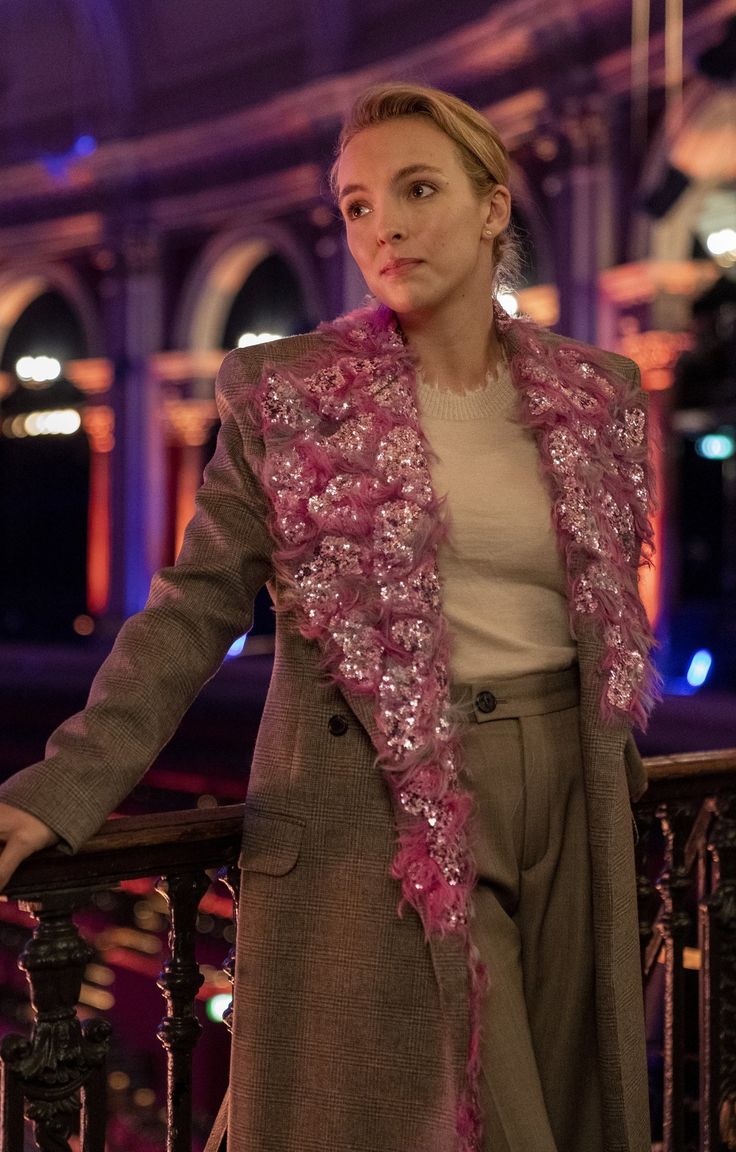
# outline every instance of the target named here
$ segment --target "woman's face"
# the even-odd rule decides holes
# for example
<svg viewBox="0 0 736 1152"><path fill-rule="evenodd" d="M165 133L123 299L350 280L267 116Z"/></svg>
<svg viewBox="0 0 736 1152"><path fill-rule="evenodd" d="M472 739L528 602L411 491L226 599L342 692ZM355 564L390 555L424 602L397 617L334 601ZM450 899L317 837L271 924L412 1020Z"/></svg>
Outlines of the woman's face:
<svg viewBox="0 0 736 1152"><path fill-rule="evenodd" d="M426 116L414 115L391 120L361 130L345 147L338 165L338 194L340 211L345 221L349 248L371 292L400 316L413 317L431 316L448 304L470 306L480 303L487 307L491 295L493 239L508 223L510 198L507 188L497 184L492 192L480 199L465 171L454 142Z"/></svg>

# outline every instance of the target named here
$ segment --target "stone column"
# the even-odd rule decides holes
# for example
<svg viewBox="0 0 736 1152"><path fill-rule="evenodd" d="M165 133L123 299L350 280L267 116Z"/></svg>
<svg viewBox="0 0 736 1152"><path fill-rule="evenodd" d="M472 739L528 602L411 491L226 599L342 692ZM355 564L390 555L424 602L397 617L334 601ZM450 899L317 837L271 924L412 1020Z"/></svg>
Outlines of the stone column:
<svg viewBox="0 0 736 1152"><path fill-rule="evenodd" d="M90 460L87 553L87 608L91 615L98 617L105 615L109 607L110 591L111 544L111 455L114 444L114 415L111 406L103 404L87 405L82 412L83 428L88 437L90 448Z"/></svg>
<svg viewBox="0 0 736 1152"><path fill-rule="evenodd" d="M108 245L97 259L105 268L102 290L108 354L114 366L112 405L115 421L115 446L112 456L112 552L110 598L110 617L115 624L144 606L151 577L161 562L165 510L163 434L159 390L150 369L150 358L162 345L162 284L158 238L143 210L121 206L110 214L107 221Z"/></svg>
<svg viewBox="0 0 736 1152"><path fill-rule="evenodd" d="M166 411L168 422L168 435L179 448L179 465L176 476L175 505L173 510L175 555L179 552L186 526L194 512L196 493L201 483L203 468L203 448L207 443L213 426L217 419L217 412L214 401L189 399L167 400Z"/></svg>

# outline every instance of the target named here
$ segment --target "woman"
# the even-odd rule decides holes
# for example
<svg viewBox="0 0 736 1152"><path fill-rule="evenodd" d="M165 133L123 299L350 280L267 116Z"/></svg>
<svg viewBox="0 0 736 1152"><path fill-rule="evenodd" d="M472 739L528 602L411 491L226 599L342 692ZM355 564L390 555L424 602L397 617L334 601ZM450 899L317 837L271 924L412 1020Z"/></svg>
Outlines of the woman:
<svg viewBox="0 0 736 1152"><path fill-rule="evenodd" d="M137 781L236 635L248 628L255 591L268 580L277 612L276 656L247 793L228 1131L229 1152L471 1152L643 1152L649 1145L629 795L638 796L646 783L629 727L644 720L652 698L649 631L637 594L637 564L649 540L644 412L635 364L506 317L492 299L509 254L508 155L487 121L462 101L433 89L388 84L359 98L343 129L332 177L350 249L377 303L310 334L227 356L217 380L222 429L177 565L157 575L145 611L128 621L93 684L87 708L52 734L45 762L25 770L0 789L1 882L24 855L59 838L75 850Z"/></svg>

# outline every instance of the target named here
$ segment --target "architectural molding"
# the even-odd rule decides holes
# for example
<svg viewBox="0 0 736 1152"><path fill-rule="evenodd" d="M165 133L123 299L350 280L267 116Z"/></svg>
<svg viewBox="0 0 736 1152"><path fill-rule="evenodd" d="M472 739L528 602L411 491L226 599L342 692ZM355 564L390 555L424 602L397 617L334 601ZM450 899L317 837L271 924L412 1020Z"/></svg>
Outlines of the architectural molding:
<svg viewBox="0 0 736 1152"><path fill-rule="evenodd" d="M720 272L712 262L704 260L651 259L638 261L603 270L599 277L599 287L602 294L610 301L622 307L650 303L661 293L693 299L709 288L719 278Z"/></svg>
<svg viewBox="0 0 736 1152"><path fill-rule="evenodd" d="M29 252L33 252L36 257L50 260L66 258L72 254L95 246L101 243L103 235L103 217L97 212L85 212L24 223L9 224L0 228L0 255L2 262L12 264L23 261Z"/></svg>
<svg viewBox="0 0 736 1152"><path fill-rule="evenodd" d="M90 441L90 445L93 452L105 454L112 451L115 443L114 431L115 427L114 413L110 406L102 404L85 405L81 412L82 426Z"/></svg>
<svg viewBox="0 0 736 1152"><path fill-rule="evenodd" d="M619 346L621 353L636 361L640 368L644 387L649 392L665 391L672 386L674 367L681 354L692 346L692 340L688 333L680 332L669 332L658 330L650 330L645 332L631 332L620 337Z"/></svg>
<svg viewBox="0 0 736 1152"><path fill-rule="evenodd" d="M103 394L109 391L112 386L114 374L114 367L112 361L102 356L65 362L62 369L65 376L72 384L87 395Z"/></svg>
<svg viewBox="0 0 736 1152"><path fill-rule="evenodd" d="M165 431L172 442L187 447L203 447L207 442L212 428L219 418L214 400L190 399L185 400L166 398L164 405Z"/></svg>
<svg viewBox="0 0 736 1152"><path fill-rule="evenodd" d="M598 0L577 0L561 21L559 7L542 0L515 0L494 7L485 18L461 26L411 50L390 55L369 66L316 79L257 104L183 127L101 143L94 153L69 165L63 180L55 179L41 163L25 163L0 168L0 208L84 194L91 186L108 194L113 190L164 181L181 174L197 172L301 141L333 135L349 104L367 84L397 76L414 78L462 91L483 84L490 92L503 90L502 77L533 68L548 44L565 45L572 57L581 42L590 43L597 29L609 27L613 10L629 10L625 0L613 0L603 7ZM533 133L538 125L530 110L536 100L523 85L517 93L487 105L490 116L502 123L510 140ZM731 0L711 0L686 16L687 41L712 42L714 27L728 18ZM629 51L619 48L587 63L608 90L624 91L630 77L626 67ZM660 52L659 38L653 36L650 53ZM653 58L652 82L660 83Z"/></svg>

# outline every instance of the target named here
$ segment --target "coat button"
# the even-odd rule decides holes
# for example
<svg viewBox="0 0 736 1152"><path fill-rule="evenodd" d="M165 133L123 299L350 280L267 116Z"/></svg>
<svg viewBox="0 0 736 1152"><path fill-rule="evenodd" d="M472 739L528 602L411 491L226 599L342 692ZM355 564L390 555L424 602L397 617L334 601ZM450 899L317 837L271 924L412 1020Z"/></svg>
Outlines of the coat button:
<svg viewBox="0 0 736 1152"><path fill-rule="evenodd" d="M478 710L483 713L492 713L495 709L497 705L496 697L490 691L484 690L475 695L475 705Z"/></svg>
<svg viewBox="0 0 736 1152"><path fill-rule="evenodd" d="M335 736L342 736L348 731L348 721L344 716L337 714L330 716L328 723L328 727L331 734Z"/></svg>

